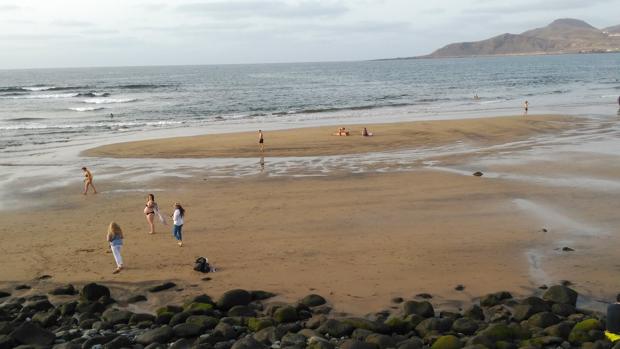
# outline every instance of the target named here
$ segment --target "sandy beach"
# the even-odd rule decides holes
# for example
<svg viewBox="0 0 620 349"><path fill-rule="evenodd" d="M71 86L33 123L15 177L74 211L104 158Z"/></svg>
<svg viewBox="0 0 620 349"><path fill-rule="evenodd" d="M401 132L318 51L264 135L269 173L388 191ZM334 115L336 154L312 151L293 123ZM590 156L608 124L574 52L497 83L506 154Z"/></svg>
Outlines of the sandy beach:
<svg viewBox="0 0 620 349"><path fill-rule="evenodd" d="M212 178L198 175L154 179L146 185L164 190L155 192L156 199L165 214L171 215L173 202L180 201L188 211L184 228L185 247L177 247L168 226L157 225L157 233L150 236L142 210L147 192L105 192L119 186L114 180L97 180L97 168L93 169L97 187L104 194L80 196L80 173L76 172L76 184L43 192L40 199L52 203L35 209L0 212L0 218L7 223L0 227L0 280L8 287L45 275L53 276L40 287L66 283L105 282L128 291L140 285L173 280L183 289L168 296L167 301L202 292L215 296L232 288L261 289L277 293L281 299L291 301L312 292L324 295L341 312L361 314L389 307L392 297L410 298L423 291L435 295L434 304L456 307L486 293L504 289L520 294L529 294L543 284L570 280L581 293L602 297L617 293L618 285L613 276L620 270L614 250L619 238L608 232L619 224L613 209L619 204L614 190L592 192L587 186L565 186L493 176L493 171L536 176L593 171L603 177L617 176L618 165L601 166L606 160L584 162L584 167L575 163L545 161L534 167L515 164L484 165L480 158L529 147L517 142L556 134L580 127L580 119L560 116L534 116L373 125L368 128L376 135L370 138L360 137L361 126L351 126L352 137L332 137L333 127L325 127L266 132L265 173L242 178ZM404 172L364 173L335 172L319 177L269 176L270 156L314 156L361 153L456 144L479 146L481 150L465 154L439 155ZM87 151L87 156L116 157L257 157L256 133L243 133L154 140L110 145ZM114 262L104 239L108 222L118 222L127 235L123 250L127 270L113 276ZM203 275L192 270L194 258L205 255L218 269L217 273ZM591 231L583 221L601 223ZM470 175L477 170L485 172L481 178ZM574 252L562 252L564 245L573 248ZM464 291L454 290L457 285L464 285ZM127 292L118 291L120 297L127 297Z"/></svg>

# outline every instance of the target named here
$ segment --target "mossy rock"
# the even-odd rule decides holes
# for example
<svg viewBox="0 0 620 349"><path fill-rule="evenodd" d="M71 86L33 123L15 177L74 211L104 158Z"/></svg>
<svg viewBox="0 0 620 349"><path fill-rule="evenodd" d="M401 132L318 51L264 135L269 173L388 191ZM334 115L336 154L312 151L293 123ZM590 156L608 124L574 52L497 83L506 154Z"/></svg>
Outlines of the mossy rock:
<svg viewBox="0 0 620 349"><path fill-rule="evenodd" d="M390 329L390 331L397 333L402 334L409 332L411 329L410 323L400 316L392 315L384 322Z"/></svg>
<svg viewBox="0 0 620 349"><path fill-rule="evenodd" d="M492 324L485 329L480 332L480 335L487 337L494 341L508 340L513 339L515 335L514 330L510 327L504 324L496 323L497 324Z"/></svg>
<svg viewBox="0 0 620 349"><path fill-rule="evenodd" d="M216 327L219 322L219 319L210 316L204 315L192 315L187 318L185 322L195 324L201 326L202 329L212 329Z"/></svg>
<svg viewBox="0 0 620 349"><path fill-rule="evenodd" d="M462 348L462 345L460 341L456 336L450 335L445 335L447 336L442 336L437 339L433 344L430 349L458 349Z"/></svg>
<svg viewBox="0 0 620 349"><path fill-rule="evenodd" d="M452 325L452 330L458 333L462 333L466 335L472 335L478 330L479 326L477 322L472 319L468 318L458 318L460 319L456 319Z"/></svg>
<svg viewBox="0 0 620 349"><path fill-rule="evenodd" d="M516 349L518 348L517 345L511 342L507 341L497 341L495 344L495 348L498 349Z"/></svg>
<svg viewBox="0 0 620 349"><path fill-rule="evenodd" d="M573 331L576 330L583 331L587 332L591 330L601 330L602 326L600 321L596 319L591 318L581 321L574 325L573 330Z"/></svg>
<svg viewBox="0 0 620 349"><path fill-rule="evenodd" d="M173 314L178 313L183 311L183 307L172 305L167 305L167 306L160 308L156 310L156 315L158 315L158 316L162 313L168 312Z"/></svg>
<svg viewBox="0 0 620 349"><path fill-rule="evenodd" d="M532 315L526 322L531 326L542 328L545 328L556 324L560 322L560 319L554 314L550 312L542 312Z"/></svg>
<svg viewBox="0 0 620 349"><path fill-rule="evenodd" d="M267 317L263 317L261 318L249 318L247 323L247 327L253 332L257 332L265 328L267 328L271 326L274 326L275 322L271 318Z"/></svg>
<svg viewBox="0 0 620 349"><path fill-rule="evenodd" d="M193 302L184 307L184 311L195 313L210 313L213 309L213 305L208 303L203 303Z"/></svg>
<svg viewBox="0 0 620 349"><path fill-rule="evenodd" d="M155 320L155 323L160 325L167 324L168 324L173 317L174 317L175 313L169 312L162 312L158 314Z"/></svg>
<svg viewBox="0 0 620 349"><path fill-rule="evenodd" d="M408 301L403 304L403 313L406 315L411 315L413 314L421 316L425 318L429 318L434 316L434 309L431 303L426 301L419 302L415 301Z"/></svg>
<svg viewBox="0 0 620 349"><path fill-rule="evenodd" d="M364 329L372 332L379 333L386 333L390 330L387 325L372 321L367 319L361 318L346 318L341 320L342 322L347 323L357 329Z"/></svg>
<svg viewBox="0 0 620 349"><path fill-rule="evenodd" d="M555 303L568 304L575 306L578 296L577 292L565 286L557 285L551 287L544 293L542 298L546 301Z"/></svg>
<svg viewBox="0 0 620 349"><path fill-rule="evenodd" d="M292 322L298 320L298 316L297 312L295 308L287 305L279 308L275 311L273 317L276 322L281 323Z"/></svg>

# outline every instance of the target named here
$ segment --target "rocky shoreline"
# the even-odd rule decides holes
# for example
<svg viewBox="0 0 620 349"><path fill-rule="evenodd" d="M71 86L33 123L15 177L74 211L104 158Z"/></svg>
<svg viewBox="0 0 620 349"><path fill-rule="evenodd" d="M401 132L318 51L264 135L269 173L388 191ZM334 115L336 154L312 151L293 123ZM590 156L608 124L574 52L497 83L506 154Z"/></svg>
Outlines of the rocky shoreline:
<svg viewBox="0 0 620 349"><path fill-rule="evenodd" d="M416 300L393 299L394 311L387 310L361 317L338 316L322 296L313 293L292 304L272 301L274 294L264 291L230 290L216 300L205 294L195 296L181 305L167 305L152 313L133 313L113 299L108 287L90 282L79 291L71 285L50 290L49 295L66 297L67 301L53 304L47 294L16 297L9 292L0 292L0 348L68 348L160 348L249 349L254 348L295 349L299 348L318 349L342 348L351 349L462 349L560 348L619 349L620 341L614 346L604 336L605 322L604 314L576 308L578 293L568 287L560 285L549 287L541 297L533 296L517 300L508 292L498 292L481 297L479 302L458 312L435 311L430 294L417 295ZM175 287L172 282L147 289L151 293L167 291ZM133 303L146 301L148 296L138 295L123 301ZM15 289L27 289L29 285L19 285Z"/></svg>

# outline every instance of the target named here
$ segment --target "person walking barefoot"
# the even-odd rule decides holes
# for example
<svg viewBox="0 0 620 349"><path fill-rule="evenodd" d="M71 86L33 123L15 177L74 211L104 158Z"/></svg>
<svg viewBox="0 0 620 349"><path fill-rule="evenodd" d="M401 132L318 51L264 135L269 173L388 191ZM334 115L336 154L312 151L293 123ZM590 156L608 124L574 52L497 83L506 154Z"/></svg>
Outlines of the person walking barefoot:
<svg viewBox="0 0 620 349"><path fill-rule="evenodd" d="M184 218L185 210L180 203L174 203L173 224L173 234L179 245L181 247L183 246L182 237L182 229L184 222Z"/></svg>
<svg viewBox="0 0 620 349"><path fill-rule="evenodd" d="M264 138L262 130L259 130L258 133L259 133L259 137L258 141L260 150L260 152L264 152Z"/></svg>
<svg viewBox="0 0 620 349"><path fill-rule="evenodd" d="M150 229L149 234L153 234L155 233L154 222L155 215L158 210L158 206L156 202L153 194L148 194L147 199L147 201L144 210L144 214L146 215L146 219Z"/></svg>
<svg viewBox="0 0 620 349"><path fill-rule="evenodd" d="M117 267L113 272L115 274L119 273L123 268L123 262L121 254L121 248L123 244L123 234L121 229L119 225L115 222L111 222L108 228L107 237L107 241L109 242Z"/></svg>
<svg viewBox="0 0 620 349"><path fill-rule="evenodd" d="M93 191L94 194L98 194L97 193L96 189L93 183L93 176L91 172L85 167L81 167L84 174L84 188L83 195L87 195L87 194L89 187L92 187Z"/></svg>

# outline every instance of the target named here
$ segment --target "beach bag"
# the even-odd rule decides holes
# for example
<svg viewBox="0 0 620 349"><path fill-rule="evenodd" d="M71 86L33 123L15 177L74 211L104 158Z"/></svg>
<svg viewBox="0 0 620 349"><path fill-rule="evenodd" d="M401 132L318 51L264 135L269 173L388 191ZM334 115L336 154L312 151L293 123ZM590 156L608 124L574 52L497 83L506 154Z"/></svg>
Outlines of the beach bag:
<svg viewBox="0 0 620 349"><path fill-rule="evenodd" d="M196 259L194 267L194 270L197 271L204 273L208 273L212 270L208 262L208 259L204 257L200 257Z"/></svg>

